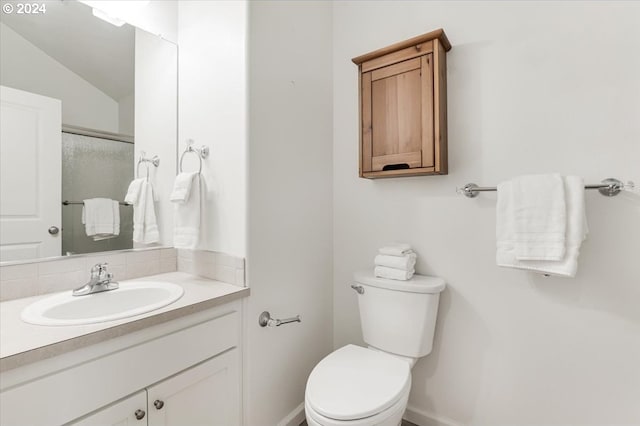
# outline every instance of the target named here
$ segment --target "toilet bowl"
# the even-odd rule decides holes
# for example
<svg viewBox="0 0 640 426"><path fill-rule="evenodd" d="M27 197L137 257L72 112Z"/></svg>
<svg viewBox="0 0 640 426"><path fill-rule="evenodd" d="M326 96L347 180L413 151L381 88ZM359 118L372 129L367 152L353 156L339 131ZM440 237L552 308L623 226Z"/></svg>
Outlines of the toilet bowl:
<svg viewBox="0 0 640 426"><path fill-rule="evenodd" d="M369 348L353 345L347 345L331 353L318 363L309 376L305 392L305 415L309 426L399 426L407 404L411 386L411 369L418 359L429 354L432 348L440 292L446 287L443 278L415 275L412 280L404 281L391 280L375 277L369 270L354 274L356 283L352 286L357 292L363 337Z"/></svg>
<svg viewBox="0 0 640 426"><path fill-rule="evenodd" d="M399 426L406 407L411 385L410 365L401 359L379 351L354 345L347 345L335 351L323 359L314 369L308 379L305 394L305 411L309 426Z"/></svg>

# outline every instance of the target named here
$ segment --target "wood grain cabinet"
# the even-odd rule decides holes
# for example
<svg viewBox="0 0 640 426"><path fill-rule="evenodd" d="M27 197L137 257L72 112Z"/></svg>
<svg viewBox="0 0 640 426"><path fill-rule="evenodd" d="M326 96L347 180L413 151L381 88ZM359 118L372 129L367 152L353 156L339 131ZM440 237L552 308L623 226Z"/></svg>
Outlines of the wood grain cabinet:
<svg viewBox="0 0 640 426"><path fill-rule="evenodd" d="M451 47L444 30L440 29L351 59L359 67L360 109L360 177L371 178L442 174L447 174L447 114L446 91L446 53Z"/></svg>

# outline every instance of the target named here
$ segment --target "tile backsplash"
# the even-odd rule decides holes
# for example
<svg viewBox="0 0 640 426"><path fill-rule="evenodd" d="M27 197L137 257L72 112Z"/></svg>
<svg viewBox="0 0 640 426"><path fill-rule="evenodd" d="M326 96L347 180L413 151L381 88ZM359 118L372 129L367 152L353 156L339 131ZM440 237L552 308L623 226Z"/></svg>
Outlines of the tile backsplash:
<svg viewBox="0 0 640 426"><path fill-rule="evenodd" d="M179 271L201 276L211 279L243 287L245 286L245 259L220 252L196 250L197 251L190 250L178 249L177 258L177 270Z"/></svg>
<svg viewBox="0 0 640 426"><path fill-rule="evenodd" d="M0 266L0 301L4 301L19 298L68 290L85 284L89 278L89 272L92 266L98 263L108 263L108 271L113 274L116 281L137 278L144 276L176 271L177 265L175 248L159 248L146 250L91 254L38 262Z"/></svg>
<svg viewBox="0 0 640 426"><path fill-rule="evenodd" d="M4 301L67 290L83 285L88 281L90 268L95 264L107 262L109 272L113 274L116 281L136 278L163 273L179 271L245 287L245 262L243 258L217 252L207 251L177 250L173 248L156 248L158 249L139 250L111 253L90 254L39 262L0 266L0 301Z"/></svg>

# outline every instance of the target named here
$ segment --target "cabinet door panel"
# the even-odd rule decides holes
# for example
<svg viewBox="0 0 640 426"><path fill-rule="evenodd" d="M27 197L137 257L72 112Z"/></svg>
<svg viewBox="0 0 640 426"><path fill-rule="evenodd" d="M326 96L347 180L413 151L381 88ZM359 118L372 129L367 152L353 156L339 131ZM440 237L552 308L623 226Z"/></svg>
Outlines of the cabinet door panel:
<svg viewBox="0 0 640 426"><path fill-rule="evenodd" d="M141 391L133 395L99 410L79 420L66 424L70 426L147 426L148 415L146 415L147 407L147 398L146 391ZM136 410L141 410L145 412L144 417L136 419ZM138 415L141 416L140 411Z"/></svg>
<svg viewBox="0 0 640 426"><path fill-rule="evenodd" d="M149 416L150 425L155 426L232 426L240 424L240 384L238 353L236 348L200 364L148 388Z"/></svg>
<svg viewBox="0 0 640 426"><path fill-rule="evenodd" d="M372 157L411 152L417 152L421 150L421 79L420 70L416 69L372 82L372 119L373 125L372 134Z"/></svg>

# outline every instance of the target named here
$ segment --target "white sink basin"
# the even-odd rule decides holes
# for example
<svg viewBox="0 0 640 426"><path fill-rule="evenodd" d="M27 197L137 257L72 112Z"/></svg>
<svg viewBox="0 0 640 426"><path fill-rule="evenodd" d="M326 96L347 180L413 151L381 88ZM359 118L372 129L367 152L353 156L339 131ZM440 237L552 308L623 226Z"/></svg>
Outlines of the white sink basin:
<svg viewBox="0 0 640 426"><path fill-rule="evenodd" d="M184 291L181 286L166 282L144 281L135 281L120 284L120 289L80 296L72 296L71 291L54 295L31 304L22 311L22 320L30 324L55 326L66 325L82 325L116 320L146 313L166 306L176 301L183 295Z"/></svg>

